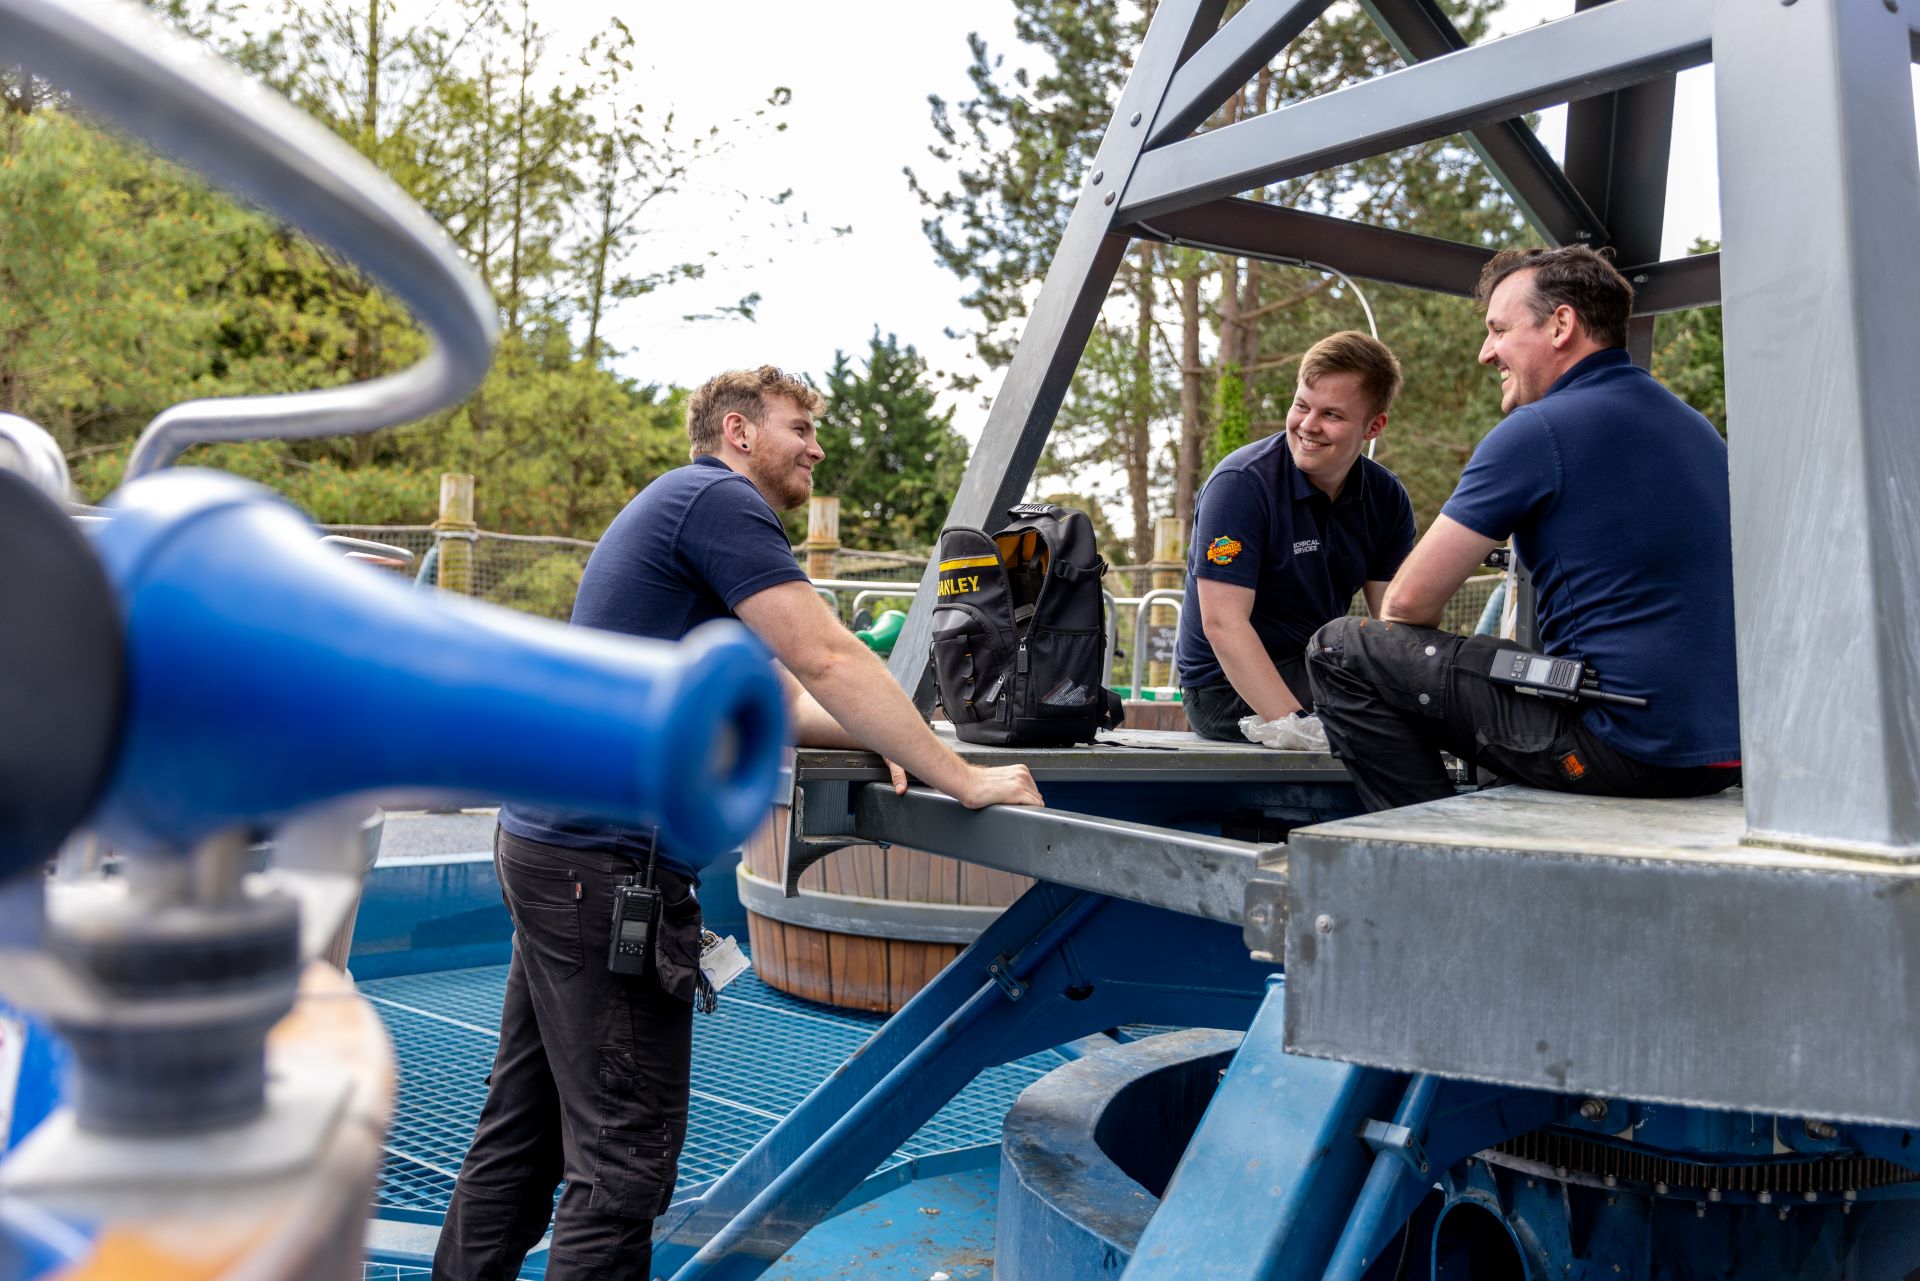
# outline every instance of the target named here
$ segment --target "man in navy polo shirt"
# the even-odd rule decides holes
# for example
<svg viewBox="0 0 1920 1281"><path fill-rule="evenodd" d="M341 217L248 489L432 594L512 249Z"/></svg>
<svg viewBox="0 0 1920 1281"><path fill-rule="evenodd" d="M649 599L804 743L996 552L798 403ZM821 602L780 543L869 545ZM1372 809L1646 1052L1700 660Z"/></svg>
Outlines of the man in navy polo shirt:
<svg viewBox="0 0 1920 1281"><path fill-rule="evenodd" d="M701 915L694 891L699 869L671 848L656 848L655 835L587 816L514 805L500 810L494 862L516 930L489 1093L441 1230L432 1273L437 1281L509 1281L554 1220L545 1274L553 1281L650 1277L652 1221L670 1202L688 1117L692 1005L696 995ZM694 392L687 405L691 464L653 480L616 518L588 560L572 616L573 624L672 641L713 618L737 617L757 634L783 666L798 742L814 746L870 747L887 757L897 791L906 789L905 769L968 806L1042 803L1025 765L986 769L968 765L938 741L884 667L820 600L795 560L775 511L805 504L821 452L814 427L822 399L807 383L767 366L719 375ZM651 972L635 977L607 970L614 887L636 881L659 888L663 904Z"/></svg>
<svg viewBox="0 0 1920 1281"><path fill-rule="evenodd" d="M1346 613L1357 590L1376 613L1388 582L1414 543L1414 522L1408 494L1394 475L1361 453L1384 430L1401 378L1398 362L1386 347L1368 335L1347 330L1319 341L1304 355L1286 431L1236 450L1216 467L1198 497L1175 658L1188 722L1203 738L1245 742L1238 723L1249 714L1272 721L1314 706L1304 667L1304 646L1319 626Z"/></svg>
<svg viewBox="0 0 1920 1281"><path fill-rule="evenodd" d="M1533 786L1602 795L1681 796L1717 792L1740 779L1726 443L1706 420L1632 363L1625 347L1633 290L1605 258L1584 246L1501 252L1486 267L1475 296L1485 305L1487 335L1479 360L1500 372L1506 416L1480 443L1449 502L1389 586L1379 623L1340 619L1315 635L1307 661L1322 724L1370 810L1452 796L1441 749ZM1435 629L1445 603L1494 546L1509 536L1536 583L1542 649L1587 663L1607 692L1649 700L1645 708L1545 701L1488 679L1497 637L1465 638Z"/></svg>

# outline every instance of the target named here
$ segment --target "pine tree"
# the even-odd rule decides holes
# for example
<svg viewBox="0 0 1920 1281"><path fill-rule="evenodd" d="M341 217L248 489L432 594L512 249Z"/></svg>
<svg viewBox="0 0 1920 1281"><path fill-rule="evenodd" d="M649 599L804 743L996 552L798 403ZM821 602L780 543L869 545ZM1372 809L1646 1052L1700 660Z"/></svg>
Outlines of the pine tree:
<svg viewBox="0 0 1920 1281"><path fill-rule="evenodd" d="M825 458L815 469L814 492L841 497L840 536L844 545L868 549L925 549L933 546L967 460L968 445L952 425L952 410L937 410L937 392L929 385L927 363L911 344L902 344L893 333L882 338L877 327L870 339L862 370L857 373L845 352L838 352L826 379L827 405L817 429ZM789 524L796 541L804 534L805 513L790 513Z"/></svg>

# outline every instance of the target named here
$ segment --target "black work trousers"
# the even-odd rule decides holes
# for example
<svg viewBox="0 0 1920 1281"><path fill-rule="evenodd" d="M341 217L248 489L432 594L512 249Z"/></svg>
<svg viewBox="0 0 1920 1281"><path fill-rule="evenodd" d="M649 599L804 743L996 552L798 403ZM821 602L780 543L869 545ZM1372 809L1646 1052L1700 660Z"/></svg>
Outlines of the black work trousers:
<svg viewBox="0 0 1920 1281"><path fill-rule="evenodd" d="M1368 810L1375 811L1452 796L1456 790L1440 758L1443 750L1507 779L1551 790L1609 796L1678 797L1715 793L1741 781L1739 768L1652 766L1627 757L1598 738L1582 720L1581 706L1524 695L1487 677L1495 650L1512 644L1491 636L1465 637L1437 629L1345 617L1323 627L1308 644L1307 665L1320 718L1333 753L1342 759Z"/></svg>
<svg viewBox="0 0 1920 1281"><path fill-rule="evenodd" d="M693 986L700 927L699 905L686 878L660 868L654 875L665 904L653 972L637 978L607 970L613 887L637 879L642 866L622 854L544 846L495 830L495 867L516 929L489 1092L442 1228L433 1264L433 1281L511 1281L553 1220L546 1275L553 1281L609 1281L650 1277L652 1221L670 1202L687 1127ZM566 1186L556 1209L553 1191L564 1180Z"/></svg>
<svg viewBox="0 0 1920 1281"><path fill-rule="evenodd" d="M1182 698L1189 726L1201 737L1215 741L1248 742L1239 727L1239 720L1255 713L1227 680L1223 679L1215 684L1183 688ZM1275 666L1289 690L1307 712L1314 711L1314 704L1304 655L1275 659Z"/></svg>

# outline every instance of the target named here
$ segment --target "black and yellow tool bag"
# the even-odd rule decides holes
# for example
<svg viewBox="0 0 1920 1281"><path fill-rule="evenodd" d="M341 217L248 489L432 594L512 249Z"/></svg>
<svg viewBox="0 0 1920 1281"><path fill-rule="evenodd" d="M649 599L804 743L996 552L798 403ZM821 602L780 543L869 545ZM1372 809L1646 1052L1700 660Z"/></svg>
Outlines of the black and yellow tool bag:
<svg viewBox="0 0 1920 1281"><path fill-rule="evenodd" d="M993 535L968 527L947 527L940 537L938 588L930 662L946 715L963 741L999 745L1064 745L1092 740L1099 729L1119 726L1124 714L1121 699L1106 688L1106 637L1102 582L1107 566L1098 553L1092 525L1084 512L1051 504L1023 504L1009 508L1010 523Z"/></svg>

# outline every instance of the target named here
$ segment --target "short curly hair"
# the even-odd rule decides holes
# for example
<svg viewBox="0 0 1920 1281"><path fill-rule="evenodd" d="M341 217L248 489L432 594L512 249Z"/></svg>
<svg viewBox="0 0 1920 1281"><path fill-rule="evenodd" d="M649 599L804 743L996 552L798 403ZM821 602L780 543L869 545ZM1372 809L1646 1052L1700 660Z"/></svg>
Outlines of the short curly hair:
<svg viewBox="0 0 1920 1281"><path fill-rule="evenodd" d="M1625 347L1634 299L1633 287L1603 252L1578 244L1559 247L1500 251L1485 265L1473 297L1484 309L1500 282L1522 271L1532 271L1534 322L1544 321L1560 305L1571 306L1594 342L1603 349Z"/></svg>
<svg viewBox="0 0 1920 1281"><path fill-rule="evenodd" d="M809 413L818 415L825 401L809 382L769 364L754 369L726 371L709 379L693 392L688 401L686 427L692 459L719 453L722 439L722 423L728 414L737 412L752 421L759 422L769 397L789 399Z"/></svg>

